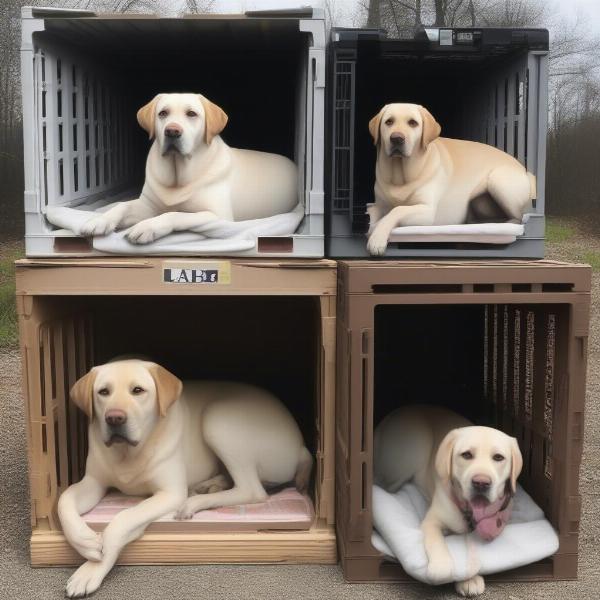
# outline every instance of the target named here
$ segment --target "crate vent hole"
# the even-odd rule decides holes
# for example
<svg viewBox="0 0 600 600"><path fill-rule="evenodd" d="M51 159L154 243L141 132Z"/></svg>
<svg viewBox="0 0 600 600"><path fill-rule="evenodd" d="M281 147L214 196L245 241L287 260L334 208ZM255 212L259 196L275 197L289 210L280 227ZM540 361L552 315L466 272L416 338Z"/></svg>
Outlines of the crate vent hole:
<svg viewBox="0 0 600 600"><path fill-rule="evenodd" d="M63 161L61 158L59 161L59 193L61 196L64 195L64 178Z"/></svg>
<svg viewBox="0 0 600 600"><path fill-rule="evenodd" d="M525 377L524 388L525 392L524 403L524 414L526 422L531 424L533 416L533 388L534 366L534 352L535 320L535 315L533 311L528 311L526 319L526 333L525 356Z"/></svg>
<svg viewBox="0 0 600 600"><path fill-rule="evenodd" d="M474 293L493 293L494 291L494 285L492 284L474 284L473 289Z"/></svg>
<svg viewBox="0 0 600 600"><path fill-rule="evenodd" d="M502 404L505 409L508 402L508 377L509 355L509 316L508 305L503 305L503 318L502 322L503 328L503 343L502 347L503 351L502 364Z"/></svg>
<svg viewBox="0 0 600 600"><path fill-rule="evenodd" d="M493 403L497 405L498 401L498 305L494 305L493 318L493 348L492 367L493 371L492 376L492 393Z"/></svg>
<svg viewBox="0 0 600 600"><path fill-rule="evenodd" d="M486 305L484 309L484 319L483 323L484 327L484 341L483 368L483 395L485 399L489 398L489 359L490 361L489 352L490 337L489 330L489 318L490 320L489 311L489 305Z"/></svg>
<svg viewBox="0 0 600 600"><path fill-rule="evenodd" d="M521 350L521 310L517 308L514 312L514 342L513 365L513 388L512 392L513 398L513 415L518 415L520 391L520 372Z"/></svg>

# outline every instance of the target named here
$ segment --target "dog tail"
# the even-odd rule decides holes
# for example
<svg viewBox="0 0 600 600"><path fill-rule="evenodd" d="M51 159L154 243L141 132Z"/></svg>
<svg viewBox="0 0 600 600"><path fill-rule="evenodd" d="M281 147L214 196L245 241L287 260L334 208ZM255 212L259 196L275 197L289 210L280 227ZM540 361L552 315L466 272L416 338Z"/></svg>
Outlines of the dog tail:
<svg viewBox="0 0 600 600"><path fill-rule="evenodd" d="M532 173L528 172L527 173L529 179L530 191L530 199L533 199L532 200L537 198L537 190L536 177Z"/></svg>
<svg viewBox="0 0 600 600"><path fill-rule="evenodd" d="M301 451L295 476L295 484L296 488L299 492L303 492L307 490L310 480L313 463L313 457L306 447L303 447Z"/></svg>

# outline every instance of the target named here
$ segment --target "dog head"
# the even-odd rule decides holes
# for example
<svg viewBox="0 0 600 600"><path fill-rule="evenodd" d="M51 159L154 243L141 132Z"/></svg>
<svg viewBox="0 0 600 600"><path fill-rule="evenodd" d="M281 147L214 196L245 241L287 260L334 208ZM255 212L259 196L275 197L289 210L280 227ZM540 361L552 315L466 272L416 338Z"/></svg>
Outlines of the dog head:
<svg viewBox="0 0 600 600"><path fill-rule="evenodd" d="M436 471L441 480L451 485L459 498L472 506L478 504L486 505L497 501L507 493L514 494L516 490L516 482L522 468L523 461L517 440L493 428L477 426L470 426L452 430L443 439L438 449L435 460Z"/></svg>
<svg viewBox="0 0 600 600"><path fill-rule="evenodd" d="M114 443L124 443L135 446L145 441L160 418L165 416L169 407L181 396L182 382L168 371L156 363L138 360L120 360L95 367L74 384L70 393L72 401L99 427L102 439L106 446L110 446Z"/></svg>
<svg viewBox="0 0 600 600"><path fill-rule="evenodd" d="M417 149L425 150L430 142L440 136L441 127L427 109L422 106L414 104L395 103L386 105L370 120L369 129L376 146L381 143L383 150L388 157L409 158Z"/></svg>
<svg viewBox="0 0 600 600"><path fill-rule="evenodd" d="M222 109L200 94L186 93L163 93L157 95L147 104L138 110L137 117L139 125L148 132L150 139L156 138L162 155L177 154L189 157L196 150L204 144L209 145L214 137L220 133L226 125L228 117Z"/></svg>

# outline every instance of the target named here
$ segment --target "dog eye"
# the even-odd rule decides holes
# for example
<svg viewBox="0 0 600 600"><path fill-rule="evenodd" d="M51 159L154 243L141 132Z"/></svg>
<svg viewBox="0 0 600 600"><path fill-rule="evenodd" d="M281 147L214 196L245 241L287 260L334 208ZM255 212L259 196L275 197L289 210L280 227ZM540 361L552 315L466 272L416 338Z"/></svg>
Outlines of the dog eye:
<svg viewBox="0 0 600 600"><path fill-rule="evenodd" d="M100 388L102 389L98 390L98 394L104 396L109 395L109 391L108 388Z"/></svg>
<svg viewBox="0 0 600 600"><path fill-rule="evenodd" d="M198 116L196 112L192 110L188 110L186 113L187 116L192 118Z"/></svg>
<svg viewBox="0 0 600 600"><path fill-rule="evenodd" d="M503 461L505 458L503 455L499 454L494 454L492 458L493 458L494 461L499 462Z"/></svg>
<svg viewBox="0 0 600 600"><path fill-rule="evenodd" d="M461 457L465 459L465 460L469 460L473 459L473 455L472 452L468 451L464 451L466 452L461 453Z"/></svg>
<svg viewBox="0 0 600 600"><path fill-rule="evenodd" d="M394 121L394 119L393 118L389 118L385 121L385 125L389 126L393 125Z"/></svg>
<svg viewBox="0 0 600 600"><path fill-rule="evenodd" d="M167 110L165 108L158 113L158 116L161 118L165 118L169 114Z"/></svg>
<svg viewBox="0 0 600 600"><path fill-rule="evenodd" d="M132 390L132 393L135 395L141 394L144 390L143 388L139 386L135 386Z"/></svg>
<svg viewBox="0 0 600 600"><path fill-rule="evenodd" d="M418 126L418 122L414 119L410 119L408 122L409 126L413 127L417 127Z"/></svg>

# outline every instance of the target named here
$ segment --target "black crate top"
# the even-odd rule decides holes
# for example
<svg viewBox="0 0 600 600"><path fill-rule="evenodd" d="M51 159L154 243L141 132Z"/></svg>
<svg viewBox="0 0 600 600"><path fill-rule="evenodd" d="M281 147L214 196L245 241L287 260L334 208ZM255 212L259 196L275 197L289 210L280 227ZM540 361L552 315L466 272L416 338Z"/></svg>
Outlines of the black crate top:
<svg viewBox="0 0 600 600"><path fill-rule="evenodd" d="M392 58L410 53L429 54L444 53L470 55L468 54L488 55L512 53L516 50L526 50L549 51L549 34L547 29L527 28L453 28L419 27L419 28L402 30L397 38L388 37L387 32L379 29L354 29L336 28L332 29L332 40L334 45L344 48L354 48L360 45L377 45L382 56Z"/></svg>

